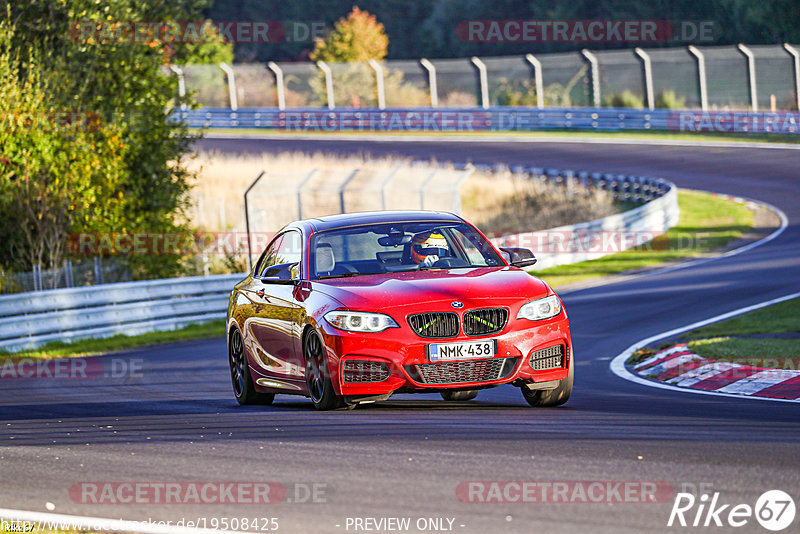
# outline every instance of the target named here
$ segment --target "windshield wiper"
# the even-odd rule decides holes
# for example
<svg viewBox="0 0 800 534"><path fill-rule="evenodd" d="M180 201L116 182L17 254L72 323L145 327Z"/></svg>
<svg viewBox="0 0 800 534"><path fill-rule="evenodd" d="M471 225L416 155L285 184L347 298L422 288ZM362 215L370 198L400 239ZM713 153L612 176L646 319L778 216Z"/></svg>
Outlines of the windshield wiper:
<svg viewBox="0 0 800 534"><path fill-rule="evenodd" d="M376 273L368 273L350 272L345 273L332 275L321 276L317 277L317 280L337 278L342 278L360 276L370 274L378 274Z"/></svg>

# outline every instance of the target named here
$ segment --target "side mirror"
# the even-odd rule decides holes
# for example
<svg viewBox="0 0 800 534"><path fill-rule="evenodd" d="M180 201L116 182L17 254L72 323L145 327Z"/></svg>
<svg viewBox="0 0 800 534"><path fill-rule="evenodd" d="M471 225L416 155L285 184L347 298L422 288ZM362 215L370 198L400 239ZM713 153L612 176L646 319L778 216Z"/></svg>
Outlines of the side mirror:
<svg viewBox="0 0 800 534"><path fill-rule="evenodd" d="M267 269L260 278L263 284L293 285L297 285L300 283L299 270L299 263L291 263L285 264L275 265Z"/></svg>
<svg viewBox="0 0 800 534"><path fill-rule="evenodd" d="M500 248L501 251L507 254L509 263L513 266L521 268L528 267L536 264L537 260L534 255L529 249L521 248Z"/></svg>

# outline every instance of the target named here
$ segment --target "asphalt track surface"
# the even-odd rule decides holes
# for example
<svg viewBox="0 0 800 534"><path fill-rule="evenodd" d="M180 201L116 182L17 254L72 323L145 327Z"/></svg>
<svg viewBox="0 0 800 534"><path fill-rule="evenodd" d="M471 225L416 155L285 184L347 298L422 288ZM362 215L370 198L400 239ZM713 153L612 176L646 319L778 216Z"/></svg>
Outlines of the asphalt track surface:
<svg viewBox="0 0 800 534"><path fill-rule="evenodd" d="M44 511L46 501L55 504L55 512L108 518L177 520L204 517L278 517L281 532L346 532L346 518L411 517L413 533L417 517L452 517L454 532L640 532L689 530L665 527L674 501L638 504L477 504L460 502L455 489L463 481L666 481L678 491L701 486L720 493L719 503L752 504L765 489L784 489L800 504L800 405L700 395L651 388L622 380L609 371L609 360L639 339L712 316L800 290L800 151L767 149L553 143L304 141L251 139L235 140L209 139L200 147L235 153L292 150L403 155L444 160L518 164L661 176L681 186L750 197L776 205L788 215L789 227L776 240L735 256L562 295L571 319L576 360L575 390L569 403L558 409L530 409L511 385L482 392L474 402L445 403L436 396L404 396L351 411L317 413L307 400L279 396L272 407L237 407L231 392L223 339L163 346L114 356L119 361L142 362L141 376L84 380L0 380L0 501L4 508ZM91 504L69 497L69 487L84 481L267 481L326 484L325 502L248 505ZM753 518L739 532L763 531Z"/></svg>

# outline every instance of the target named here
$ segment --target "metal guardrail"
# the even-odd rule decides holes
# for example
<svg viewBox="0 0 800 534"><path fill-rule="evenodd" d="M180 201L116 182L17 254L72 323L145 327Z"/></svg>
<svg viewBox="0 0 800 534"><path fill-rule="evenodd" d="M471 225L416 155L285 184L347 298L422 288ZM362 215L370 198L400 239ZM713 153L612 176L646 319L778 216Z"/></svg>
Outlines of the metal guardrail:
<svg viewBox="0 0 800 534"><path fill-rule="evenodd" d="M0 296L0 350L12 352L35 348L52 341L69 341L78 339L111 337L118 334L135 335L154 331L173 330L189 324L224 318L227 305L227 298L234 284L243 278L243 274L192 277L111 284L82 288L60 289Z"/></svg>
<svg viewBox="0 0 800 534"><path fill-rule="evenodd" d="M227 307L227 298L232 287L245 274L231 274L108 284L82 288L60 289L0 296L0 350L12 352L39 347L49 342L108 337L119 334L134 335L155 331L172 330L191 324L224 318ZM557 235L561 245L566 235L578 249L545 251L537 250L538 269L600 257L579 250L580 240L593 232L627 232L646 231L656 236L678 222L677 192L673 184L657 178L530 167L512 167L511 172L528 174L529 178L547 181L569 188L578 185L610 191L618 199L643 204L632 210L594 221L537 232L512 235L493 240L496 244L508 246L527 246L534 234ZM459 164L456 169L496 170L498 166Z"/></svg>
<svg viewBox="0 0 800 534"><path fill-rule="evenodd" d="M624 251L651 241L677 224L680 215L676 187L669 182L661 182L659 197L631 210L592 221L559 227L540 231L506 235L491 241L498 246L532 248L538 260L534 269L539 270L596 259L611 254ZM631 180L622 184L632 184Z"/></svg>
<svg viewBox="0 0 800 534"><path fill-rule="evenodd" d="M322 110L318 108L298 108L284 111L273 108L253 108L233 110L229 108L205 108L194 110L177 110L172 118L183 121L191 128L228 129L257 129L307 133L344 131L360 133L401 132L446 132L521 131L563 129L610 131L627 130L649 130L687 132L760 133L800 134L800 112L772 112L720 111L707 112L687 110L612 108L555 108L496 107L492 108L394 108L390 109L342 108L331 110Z"/></svg>

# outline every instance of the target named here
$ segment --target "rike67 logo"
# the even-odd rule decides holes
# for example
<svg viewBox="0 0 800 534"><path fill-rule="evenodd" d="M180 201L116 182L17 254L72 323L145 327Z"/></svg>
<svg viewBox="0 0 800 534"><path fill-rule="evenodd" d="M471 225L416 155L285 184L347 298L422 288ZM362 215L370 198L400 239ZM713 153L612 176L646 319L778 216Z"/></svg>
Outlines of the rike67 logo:
<svg viewBox="0 0 800 534"><path fill-rule="evenodd" d="M789 527L795 519L796 509L794 501L790 495L780 490L770 490L763 493L756 501L754 507L744 503L734 505L719 503L720 492L715 492L710 497L708 493L704 493L697 497L691 493L677 493L667 524L668 528L674 525L684 527L690 526L695 527L724 526L738 528L750 524L753 518L764 528L771 531L781 531Z"/></svg>

